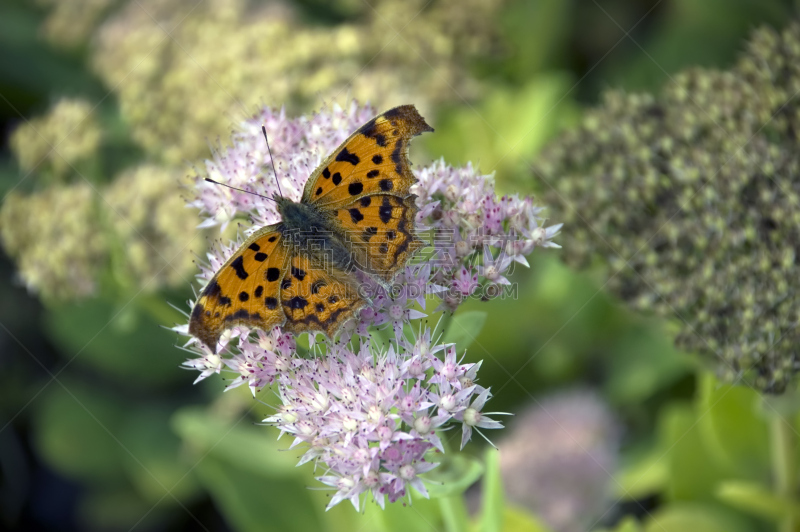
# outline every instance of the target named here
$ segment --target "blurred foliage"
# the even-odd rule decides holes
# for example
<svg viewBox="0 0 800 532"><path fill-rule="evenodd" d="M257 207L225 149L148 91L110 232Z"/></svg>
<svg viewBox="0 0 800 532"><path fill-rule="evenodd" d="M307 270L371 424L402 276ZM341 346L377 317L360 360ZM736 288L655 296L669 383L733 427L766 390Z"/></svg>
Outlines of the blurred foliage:
<svg viewBox="0 0 800 532"><path fill-rule="evenodd" d="M254 400L242 388L224 394L215 378L190 387L191 375L178 370L181 356L175 335L162 328L186 320L175 308L191 296L192 258L207 247L193 212L181 204L182 179L197 160L209 156L208 139L227 138L229 127L260 105L285 106L290 113L311 111L327 101L356 97L382 108L414 101L437 130L411 154L416 165L443 155L453 164L476 160L485 172L496 171L500 190L525 193L548 191L526 168L559 131L579 124L604 88L656 91L691 66L730 70L752 29L765 23L780 31L796 13L790 0L666 0L582 2L571 0L414 1L302 0L275 2L72 0L9 0L0 4L0 111L4 132L0 164L0 231L3 247L0 318L0 528L26 530L348 530L549 531L543 518L505 498L498 454L473 442L467 453L445 460L431 477L432 500L415 498L411 508L395 505L382 512L370 503L363 515L342 504L325 513L326 492L311 490L313 470L295 467L296 455L273 429L255 425L272 411L269 389ZM483 359L480 384L492 387L494 410L520 413L544 396L566 389L589 388L613 415L621 438L594 528L621 532L689 530L790 531L798 523L797 466L798 401L794 395L766 399L751 389L717 383L694 356L674 350L672 325L633 315L605 293L605 268L598 264L577 275L552 256L536 256L529 268L516 271L517 298L471 303L453 318L476 335L472 339L449 332L471 362ZM568 254L578 244L570 224L559 241Z"/></svg>

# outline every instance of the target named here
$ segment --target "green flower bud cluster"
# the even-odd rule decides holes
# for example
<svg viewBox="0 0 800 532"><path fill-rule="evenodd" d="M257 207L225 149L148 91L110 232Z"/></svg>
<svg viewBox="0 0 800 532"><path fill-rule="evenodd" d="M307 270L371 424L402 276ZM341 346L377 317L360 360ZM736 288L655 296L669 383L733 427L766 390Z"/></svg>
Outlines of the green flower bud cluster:
<svg viewBox="0 0 800 532"><path fill-rule="evenodd" d="M117 285L130 291L153 291L165 285L184 285L191 280L194 269L191 246L202 249L205 245L192 239L200 236L197 229L199 220L195 212L185 208L179 185L181 174L159 167L145 165L122 173L110 186L93 186L82 180L70 185L54 185L28 196L13 190L0 207L0 240L5 250L16 262L20 279L31 291L40 294L45 300L64 300L96 295L103 279L113 279Z"/></svg>
<svg viewBox="0 0 800 532"><path fill-rule="evenodd" d="M800 125L800 24L794 23L780 33L766 27L755 32L739 61L728 71L695 68L680 73L658 95L609 92L600 106L587 112L579 127L562 135L543 152L534 167L535 175L551 186L545 202L559 206L554 216L573 232L563 253L570 264L583 267L599 256L611 266L608 287L635 308L679 320L678 346L717 359L721 374L729 381L741 381L765 392L781 393L797 373L800 351L800 163L798 140Z"/></svg>
<svg viewBox="0 0 800 532"><path fill-rule="evenodd" d="M91 104L85 100L65 98L57 102L46 115L22 124L11 135L10 146L22 170L27 173L36 170L40 176L48 177L59 182L72 172L72 167L80 161L88 159L96 155L102 139L101 128L94 115Z"/></svg>
<svg viewBox="0 0 800 532"><path fill-rule="evenodd" d="M90 295L96 290L98 278L96 273L105 256L106 240L104 235L97 231L97 220L99 209L94 192L87 183L72 185L58 185L52 186L37 194L26 196L14 191L7 196L0 210L0 237L6 252L16 259L19 278L31 291L38 292L50 299L65 299Z"/></svg>
<svg viewBox="0 0 800 532"><path fill-rule="evenodd" d="M118 95L120 107L136 141L164 161L176 164L202 157L208 150L207 139L226 134L230 126L265 103L274 106L285 105L296 110L308 108L310 102L356 98L382 108L398 102L413 101L421 110L438 101L452 100L455 91L464 98L476 97L481 87L468 71L469 57L492 48L497 30L485 20L492 20L501 1L469 0L428 4L427 0L370 1L353 21L330 26L307 23L287 5L274 4L261 8L241 2L164 2L142 0L128 3L100 27L94 41L93 68Z"/></svg>

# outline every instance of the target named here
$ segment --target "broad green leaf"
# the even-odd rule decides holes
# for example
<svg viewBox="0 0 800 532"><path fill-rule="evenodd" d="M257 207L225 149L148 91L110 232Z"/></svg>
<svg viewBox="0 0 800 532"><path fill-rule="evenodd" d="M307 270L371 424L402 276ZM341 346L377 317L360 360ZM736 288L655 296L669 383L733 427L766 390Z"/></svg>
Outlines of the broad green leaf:
<svg viewBox="0 0 800 532"><path fill-rule="evenodd" d="M198 486L189 461L178 459L180 453L181 441L170 429L169 417L170 413L167 409L143 408L130 413L120 430L120 439L130 452L128 456L123 456L122 463L140 494L146 501L154 502L161 501L168 505L173 505L197 495Z"/></svg>
<svg viewBox="0 0 800 532"><path fill-rule="evenodd" d="M120 424L129 413L130 405L125 405L112 397L62 376L59 381L51 383L38 400L37 408L32 420L34 445L41 456L56 470L67 477L92 482L121 483L124 479L124 472L120 458L125 452L118 438Z"/></svg>
<svg viewBox="0 0 800 532"><path fill-rule="evenodd" d="M717 507L693 503L677 503L669 505L651 515L645 524L644 532L685 532L689 531L716 532L749 532L755 529L749 521L738 516L732 512L727 512Z"/></svg>
<svg viewBox="0 0 800 532"><path fill-rule="evenodd" d="M172 427L183 440L197 450L197 454L201 456L209 453L230 464L267 477L296 477L302 474L301 470L296 468L298 452L281 452L289 446L288 438L284 444L275 440L276 432L271 428L253 425L249 416L245 415L236 420L226 420L210 411L196 407L186 407L177 412L172 419Z"/></svg>
<svg viewBox="0 0 800 532"><path fill-rule="evenodd" d="M651 328L638 327L621 338L614 350L614 356L609 358L608 378L604 386L605 394L613 404L626 405L643 401L687 374L692 370L693 364L687 355L676 350L671 339Z"/></svg>
<svg viewBox="0 0 800 532"><path fill-rule="evenodd" d="M88 530L152 530L162 527L165 520L174 509L173 503L167 502L145 501L131 488L127 486L116 486L112 488L95 486L94 490L88 492L80 500L77 510L77 519L82 525L79 529Z"/></svg>
<svg viewBox="0 0 800 532"><path fill-rule="evenodd" d="M551 529L546 526L538 519L533 515L522 509L507 504L503 516L503 526L502 530L506 532L551 532Z"/></svg>
<svg viewBox="0 0 800 532"><path fill-rule="evenodd" d="M89 300L76 304L69 304L51 308L46 316L44 327L46 333L67 359L77 357L74 364L89 366L121 381L157 385L178 380L186 380L186 375L178 367L184 358L183 354L172 346L176 340L176 334L166 330L133 304L121 307L103 300Z"/></svg>
<svg viewBox="0 0 800 532"><path fill-rule="evenodd" d="M751 479L759 479L765 475L769 467L769 429L767 423L759 413L761 402L759 394L752 389L744 386L720 385L714 376L708 373L701 378L699 397L697 405L698 425L701 429L702 438L710 456L727 469Z"/></svg>
<svg viewBox="0 0 800 532"><path fill-rule="evenodd" d="M669 471L668 462L665 458L665 452L660 449L649 451L645 456L639 457L623 468L615 475L614 491L616 496L623 500L636 500L663 491L668 479Z"/></svg>
<svg viewBox="0 0 800 532"><path fill-rule="evenodd" d="M663 457L656 460L664 460L668 468L666 495L672 500L713 501L717 483L727 474L711 456L705 446L694 408L689 405L673 404L663 411L659 424L659 428Z"/></svg>
<svg viewBox="0 0 800 532"><path fill-rule="evenodd" d="M444 343L456 343L459 352L462 352L470 346L478 336L486 321L487 313L483 311L469 311L456 314L450 321L444 335Z"/></svg>
<svg viewBox="0 0 800 532"><path fill-rule="evenodd" d="M641 532L641 525L635 518L631 516L627 516L620 520L616 527L612 529L608 529L596 530L595 532Z"/></svg>
<svg viewBox="0 0 800 532"><path fill-rule="evenodd" d="M322 529L322 524L309 496L306 481L287 478L268 480L262 475L251 471L228 465L212 454L204 457L198 462L196 469L199 479L212 496L218 508L235 530L242 532L302 532Z"/></svg>
<svg viewBox="0 0 800 532"><path fill-rule="evenodd" d="M778 521L790 515L800 518L800 504L792 500L788 500L773 493L761 484L743 481L727 481L720 484L717 490L717 496L723 501L734 507L762 517L768 518L774 521Z"/></svg>

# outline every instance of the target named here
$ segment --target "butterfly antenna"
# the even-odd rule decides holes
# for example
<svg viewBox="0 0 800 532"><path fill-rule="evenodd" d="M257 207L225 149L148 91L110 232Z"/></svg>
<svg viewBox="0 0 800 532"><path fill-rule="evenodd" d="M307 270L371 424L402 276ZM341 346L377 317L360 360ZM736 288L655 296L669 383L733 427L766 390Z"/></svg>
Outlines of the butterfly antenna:
<svg viewBox="0 0 800 532"><path fill-rule="evenodd" d="M205 181L218 185L242 192L254 195L274 202L274 198L273 198L253 192L222 183L221 183L210 178L206 177Z"/></svg>
<svg viewBox="0 0 800 532"><path fill-rule="evenodd" d="M264 125L262 125L262 131L268 148L268 152L270 156L270 159L272 164L277 186L279 191L279 194L282 198L282 190L281 192L279 181L274 163L274 160L272 156L271 151L268 140L266 129Z"/></svg>

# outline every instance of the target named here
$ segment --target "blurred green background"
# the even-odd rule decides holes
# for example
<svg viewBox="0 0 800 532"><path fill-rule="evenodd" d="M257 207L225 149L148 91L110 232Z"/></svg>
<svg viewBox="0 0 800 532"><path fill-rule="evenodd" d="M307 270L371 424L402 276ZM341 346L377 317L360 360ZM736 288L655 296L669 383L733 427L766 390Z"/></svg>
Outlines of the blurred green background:
<svg viewBox="0 0 800 532"><path fill-rule="evenodd" d="M278 431L255 424L271 412L268 390L255 402L244 388L222 394L224 382L214 377L192 386L196 373L181 371L181 338L165 329L186 320L178 311L191 296L195 256L202 256L212 234L197 229L198 215L184 206L186 177L220 139L225 145L233 125L261 105L285 106L291 114L310 112L329 102L369 101L378 109L414 102L437 132L418 140L411 155L418 168L441 156L454 165L472 161L485 173L496 173L498 193L545 194L547 188L528 169L542 148L599 103L604 89L657 92L681 70L693 66L730 68L757 26L783 27L799 13L790 0L363 0L262 2L207 0L5 0L0 6L0 173L2 254L0 268L0 527L12 530L452 530L447 497L358 514L345 503L325 513L326 492L307 489L316 484L311 466L295 467L298 452L283 452L290 440L275 441ZM792 530L800 509L796 492L796 438L777 433L763 409L766 399L751 389L719 384L698 357L674 349L672 324L632 313L604 291L601 270L572 271L550 250L533 253L530 270L516 269L519 299L469 303L456 318L484 326L466 353L468 361L484 360L479 379L495 392L489 410L515 413L507 428L492 435L501 456L488 459L461 500L474 512L473 528L483 530ZM484 462L484 443L475 438L465 451ZM570 247L569 226L555 241ZM797 426L794 409L784 416Z"/></svg>

